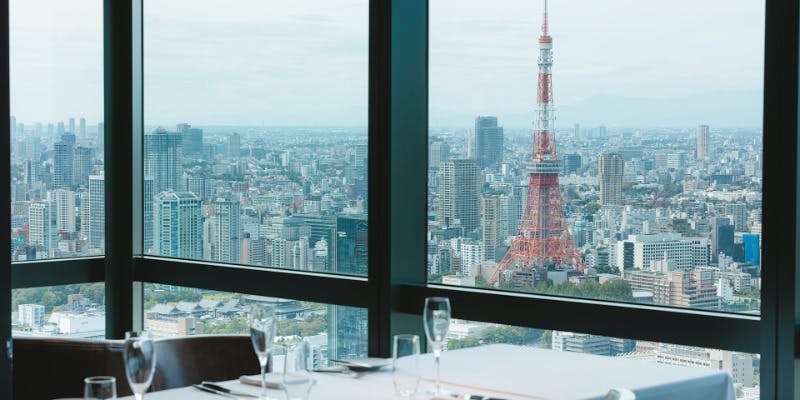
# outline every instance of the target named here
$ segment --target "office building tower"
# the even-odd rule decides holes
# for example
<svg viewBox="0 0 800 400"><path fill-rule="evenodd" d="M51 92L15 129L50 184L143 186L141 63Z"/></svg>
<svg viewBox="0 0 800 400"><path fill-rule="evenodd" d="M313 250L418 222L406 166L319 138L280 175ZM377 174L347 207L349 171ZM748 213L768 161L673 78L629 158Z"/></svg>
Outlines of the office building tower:
<svg viewBox="0 0 800 400"><path fill-rule="evenodd" d="M742 239L744 246L745 250L745 259L744 261L753 265L760 265L760 235L756 234L743 234Z"/></svg>
<svg viewBox="0 0 800 400"><path fill-rule="evenodd" d="M64 134L59 142L54 143L54 169L53 186L55 189L62 188L70 189L74 182L74 166L75 144L74 135L68 134Z"/></svg>
<svg viewBox="0 0 800 400"><path fill-rule="evenodd" d="M353 147L353 165L357 168L366 168L368 159L368 145L364 144L360 144Z"/></svg>
<svg viewBox="0 0 800 400"><path fill-rule="evenodd" d="M675 270L689 270L693 268L708 265L709 261L710 246L707 240L703 238L685 238L677 233L662 233L646 235L629 235L627 239L616 242L616 266L621 270L635 269L648 270L657 270L664 272Z"/></svg>
<svg viewBox="0 0 800 400"><path fill-rule="evenodd" d="M50 123L48 123L47 128L47 135L48 137L52 137L53 136L55 132L55 128L54 124Z"/></svg>
<svg viewBox="0 0 800 400"><path fill-rule="evenodd" d="M709 125L699 125L697 129L696 136L696 155L697 159L706 159L709 155Z"/></svg>
<svg viewBox="0 0 800 400"><path fill-rule="evenodd" d="M576 139L580 137L581 135L581 128L580 124L576 123L573 126L573 135Z"/></svg>
<svg viewBox="0 0 800 400"><path fill-rule="evenodd" d="M480 171L475 161L459 159L460 160L449 160L440 165L439 174L438 199L439 203L437 219L442 226L462 226L468 231L476 229L480 223L480 200L481 186Z"/></svg>
<svg viewBox="0 0 800 400"><path fill-rule="evenodd" d="M57 211L55 206L52 202L46 201L39 201L31 204L29 208L28 223L29 221L29 244L36 246L44 250L42 254L49 254L50 250L55 248L58 240L57 233Z"/></svg>
<svg viewBox="0 0 800 400"><path fill-rule="evenodd" d="M438 168L440 164L448 159L450 154L450 150L449 146L446 142L442 141L435 141L430 144L429 166L433 168Z"/></svg>
<svg viewBox="0 0 800 400"><path fill-rule="evenodd" d="M624 172L624 158L618 153L604 153L600 155L598 162L598 177L600 189L600 205L622 205L622 180Z"/></svg>
<svg viewBox="0 0 800 400"><path fill-rule="evenodd" d="M195 195L189 192L180 192L166 191L155 195L153 210L153 236L154 254L163 256L193 259L202 259L203 254L202 219L201 200Z"/></svg>
<svg viewBox="0 0 800 400"><path fill-rule="evenodd" d="M98 144L99 142L101 149L104 142L104 133L105 135L104 128L104 123L100 122L97 126L98 132Z"/></svg>
<svg viewBox="0 0 800 400"><path fill-rule="evenodd" d="M667 161L666 161L668 169L680 169L685 168L686 163L685 158L685 153L668 153L667 156Z"/></svg>
<svg viewBox="0 0 800 400"><path fill-rule="evenodd" d="M503 160L503 149L504 143L503 132L503 128L498 126L497 117L487 116L478 116L475 120L475 143L476 151L475 158L480 168L492 167L500 164Z"/></svg>
<svg viewBox="0 0 800 400"><path fill-rule="evenodd" d="M334 237L334 243L329 244L329 248L335 249L335 255L332 254L329 258L333 263L331 271L346 274L366 275L368 270L368 220L366 215L360 214L353 215L339 215L337 218L336 233Z"/></svg>
<svg viewBox="0 0 800 400"><path fill-rule="evenodd" d="M31 327L45 325L45 308L43 305L35 304L18 304L18 323L21 325Z"/></svg>
<svg viewBox="0 0 800 400"><path fill-rule="evenodd" d="M482 230L482 242L484 249L484 254L485 260L498 261L498 256L503 256L497 252L497 247L501 244L503 237L500 231L501 214L500 211L500 200L499 196L491 196L493 197L483 198L481 202Z"/></svg>
<svg viewBox="0 0 800 400"><path fill-rule="evenodd" d="M75 118L69 118L69 133L73 134L73 136L76 132Z"/></svg>
<svg viewBox="0 0 800 400"><path fill-rule="evenodd" d="M53 202L55 203L57 218L56 228L59 233L71 233L76 231L76 212L75 193L69 190L63 189L56 189L51 192Z"/></svg>
<svg viewBox="0 0 800 400"><path fill-rule="evenodd" d="M730 204L726 204L723 206L724 214L728 216L732 223L736 232L743 232L747 231L747 220L748 214L747 205L743 203L732 203Z"/></svg>
<svg viewBox="0 0 800 400"><path fill-rule="evenodd" d="M611 342L609 337L558 331L552 331L552 337L551 349L559 351L572 352L607 356L611 356Z"/></svg>
<svg viewBox="0 0 800 400"><path fill-rule="evenodd" d="M366 308L362 308L334 305L328 305L328 355L329 359L344 359L364 357L367 355L368 331L368 317Z"/></svg>
<svg viewBox="0 0 800 400"><path fill-rule="evenodd" d="M209 220L211 225L210 250L210 255L206 258L212 261L227 263L240 263L240 257L241 238L240 215L240 205L239 201L229 196L221 196L216 198L211 202L212 214Z"/></svg>
<svg viewBox="0 0 800 400"><path fill-rule="evenodd" d="M563 171L564 175L569 175L577 172L581 168L582 164L582 157L578 154L565 154L563 157Z"/></svg>
<svg viewBox="0 0 800 400"><path fill-rule="evenodd" d="M75 148L74 161L74 184L78 186L86 183L93 169L93 149L88 147L79 146Z"/></svg>
<svg viewBox="0 0 800 400"><path fill-rule="evenodd" d="M729 218L725 217L713 217L711 220L711 257L713 262L717 262L720 251L721 252L729 256L734 256L734 226L732 226Z"/></svg>
<svg viewBox="0 0 800 400"><path fill-rule="evenodd" d="M12 136L16 134L16 130L17 126L16 117L12 115L11 117L10 115L10 133Z"/></svg>
<svg viewBox="0 0 800 400"><path fill-rule="evenodd" d="M144 135L144 175L153 178L153 183L154 193L159 193L170 190L176 192L182 188L182 172L181 161L182 153L181 149L182 143L182 136L178 133L168 132L160 128L153 133Z"/></svg>
<svg viewBox="0 0 800 400"><path fill-rule="evenodd" d="M56 132L58 136L60 136L66 133L65 126L63 121L59 121L57 125L57 130Z"/></svg>
<svg viewBox="0 0 800 400"><path fill-rule="evenodd" d="M88 229L86 232L89 248L100 249L104 249L105 239L105 178L103 173L96 175L89 176L89 197L88 212L89 220L81 222L87 224Z"/></svg>
<svg viewBox="0 0 800 400"><path fill-rule="evenodd" d="M33 185L41 181L41 172L40 165L38 162L28 159L23 162L23 167L25 183L27 185Z"/></svg>
<svg viewBox="0 0 800 400"><path fill-rule="evenodd" d="M241 146L241 141L239 133L234 133L229 136L228 143L228 157L232 159L236 159L240 156Z"/></svg>
<svg viewBox="0 0 800 400"><path fill-rule="evenodd" d="M79 121L79 133L80 137L85 139L86 137L86 119L82 117Z"/></svg>
<svg viewBox="0 0 800 400"><path fill-rule="evenodd" d="M177 132L181 135L182 141L182 154L186 156L197 157L201 157L203 153L203 130L198 128L192 128L190 124L183 123L176 126Z"/></svg>
<svg viewBox="0 0 800 400"><path fill-rule="evenodd" d="M143 245L145 253L151 253L153 250L153 206L154 202L153 181L152 177L145 177L143 181L143 197L142 201L143 215Z"/></svg>

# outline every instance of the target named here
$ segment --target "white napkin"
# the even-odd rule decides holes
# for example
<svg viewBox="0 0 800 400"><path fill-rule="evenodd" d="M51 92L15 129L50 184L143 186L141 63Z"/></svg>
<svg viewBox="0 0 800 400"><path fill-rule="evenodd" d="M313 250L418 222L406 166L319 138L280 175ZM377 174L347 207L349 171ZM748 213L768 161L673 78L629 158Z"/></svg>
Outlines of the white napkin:
<svg viewBox="0 0 800 400"><path fill-rule="evenodd" d="M266 387L270 389L276 389L278 390L283 389L282 380L282 375L278 373L266 373ZM250 376L244 375L239 377L239 382L243 384L261 387L261 375L252 375Z"/></svg>

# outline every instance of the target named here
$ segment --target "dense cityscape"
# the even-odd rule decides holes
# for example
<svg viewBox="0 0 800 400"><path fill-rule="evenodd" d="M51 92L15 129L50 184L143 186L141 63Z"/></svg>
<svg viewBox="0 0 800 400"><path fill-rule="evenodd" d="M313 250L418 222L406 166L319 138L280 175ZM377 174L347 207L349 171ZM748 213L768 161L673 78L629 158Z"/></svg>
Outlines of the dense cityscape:
<svg viewBox="0 0 800 400"><path fill-rule="evenodd" d="M760 314L761 262L762 129L755 127L710 126L703 119L679 126L611 126L556 123L551 81L552 43L545 18L540 45L538 85L533 128L505 127L501 114L479 114L454 126L431 126L428 133L428 185L426 266L430 283L748 314ZM365 127L298 127L193 125L176 121L174 126L147 126L142 134L142 247L147 255L262 267L366 276L368 267L368 134ZM88 124L84 118L53 122L18 121L11 115L11 192L12 258L15 262L103 255L105 247L105 182L103 145L104 123ZM153 284L144 285L144 327L158 337L220 333L246 333L246 305L263 302L277 307L279 340L311 339L315 364L367 355L367 309ZM759 396L759 355L600 336L454 320L447 337L447 349L506 343L728 371L735 382L738 399L754 400ZM102 283L14 290L12 309L15 335L103 338L105 315Z"/></svg>

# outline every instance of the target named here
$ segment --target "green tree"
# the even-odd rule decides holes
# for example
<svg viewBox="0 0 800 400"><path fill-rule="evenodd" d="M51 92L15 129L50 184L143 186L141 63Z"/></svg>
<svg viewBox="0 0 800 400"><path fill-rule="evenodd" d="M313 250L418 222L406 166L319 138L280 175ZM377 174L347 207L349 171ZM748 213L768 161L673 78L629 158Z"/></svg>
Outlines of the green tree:
<svg viewBox="0 0 800 400"><path fill-rule="evenodd" d="M463 339L452 339L448 340L446 345L448 350L453 350L478 346L482 343L476 338L470 336Z"/></svg>

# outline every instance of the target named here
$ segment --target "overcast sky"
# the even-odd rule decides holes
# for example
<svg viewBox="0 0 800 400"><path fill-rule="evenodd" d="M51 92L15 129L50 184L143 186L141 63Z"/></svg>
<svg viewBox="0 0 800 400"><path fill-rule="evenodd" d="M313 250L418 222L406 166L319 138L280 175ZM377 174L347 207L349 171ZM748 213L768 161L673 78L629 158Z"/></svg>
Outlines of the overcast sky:
<svg viewBox="0 0 800 400"><path fill-rule="evenodd" d="M184 121L197 124L332 125L366 125L367 113L367 0L145 0L145 123L169 125ZM554 44L554 88L557 107L605 95L657 99L678 98L697 94L760 90L762 83L764 1L746 0L550 0L550 23ZM430 0L430 103L433 120L437 113L494 114L531 112L535 104L537 42L543 5L540 0ZM92 124L102 115L102 13L100 0L11 0L11 33L12 113L23 122L48 122L83 116Z"/></svg>

